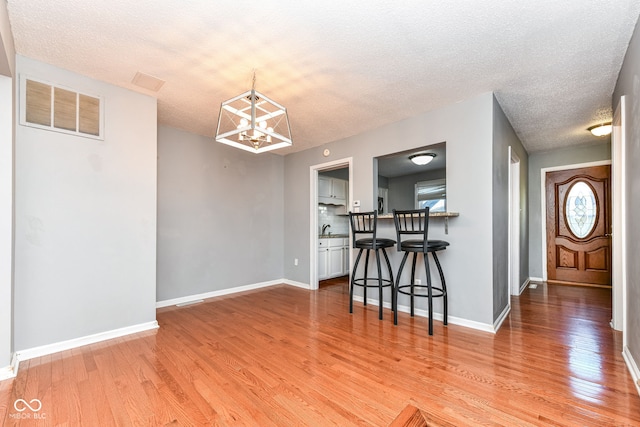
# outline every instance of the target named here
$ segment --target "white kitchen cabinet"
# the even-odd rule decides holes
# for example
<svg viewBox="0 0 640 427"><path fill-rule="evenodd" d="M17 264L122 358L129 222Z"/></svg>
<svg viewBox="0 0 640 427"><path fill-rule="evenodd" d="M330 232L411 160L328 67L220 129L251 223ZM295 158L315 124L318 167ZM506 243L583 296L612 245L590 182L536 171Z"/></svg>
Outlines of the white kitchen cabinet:
<svg viewBox="0 0 640 427"><path fill-rule="evenodd" d="M329 278L338 277L348 274L348 238L320 238L318 245L318 279L321 280Z"/></svg>
<svg viewBox="0 0 640 427"><path fill-rule="evenodd" d="M318 176L318 202L322 204L346 205L348 181L340 179L323 176Z"/></svg>
<svg viewBox="0 0 640 427"><path fill-rule="evenodd" d="M347 237L345 240L344 238L343 257L343 270L342 275L348 275L350 267L349 262L349 240Z"/></svg>
<svg viewBox="0 0 640 427"><path fill-rule="evenodd" d="M317 265L318 263L318 279L321 280L325 279L329 277L329 255L328 248L330 239L319 239L318 256Z"/></svg>
<svg viewBox="0 0 640 427"><path fill-rule="evenodd" d="M328 252L329 268L329 277L338 277L343 275L344 248L343 248L342 243L340 246L330 247ZM331 239L334 240L343 240L341 239Z"/></svg>

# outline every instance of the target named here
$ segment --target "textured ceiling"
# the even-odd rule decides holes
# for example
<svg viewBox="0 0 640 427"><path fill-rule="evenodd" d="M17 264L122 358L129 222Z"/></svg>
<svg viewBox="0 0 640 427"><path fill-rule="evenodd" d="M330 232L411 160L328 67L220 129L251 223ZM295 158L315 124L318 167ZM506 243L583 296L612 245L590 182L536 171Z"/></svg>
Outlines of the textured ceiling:
<svg viewBox="0 0 640 427"><path fill-rule="evenodd" d="M449 2L426 0L382 1L306 0L236 0L230 1L176 0L6 0L17 53L123 87L158 96L158 122L210 137L214 134L220 103L250 88L253 68L257 73L257 89L288 108L294 142L293 147L275 152L285 154L330 142L493 90L528 152L600 141L584 130L602 118L610 119L611 96L640 8L639 0L543 0L518 2L511 0L458 0ZM131 83L138 70L167 81L156 95Z"/></svg>

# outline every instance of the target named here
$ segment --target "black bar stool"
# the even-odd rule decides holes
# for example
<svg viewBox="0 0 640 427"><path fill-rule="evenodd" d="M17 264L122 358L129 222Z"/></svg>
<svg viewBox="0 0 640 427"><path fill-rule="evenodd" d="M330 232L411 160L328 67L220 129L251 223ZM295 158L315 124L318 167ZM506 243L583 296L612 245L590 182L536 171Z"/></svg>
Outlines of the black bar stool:
<svg viewBox="0 0 640 427"><path fill-rule="evenodd" d="M446 283L440 263L437 256L438 251L445 250L449 243L442 240L428 240L429 208L414 210L393 210L394 222L396 228L398 251L405 251L397 275L394 293L394 324L397 324L397 310L398 292L410 296L410 315L414 317L414 297L428 297L428 325L429 335L433 335L433 298L443 297L443 324L448 325L448 309ZM426 285L415 285L415 277L416 261L418 253L422 253L426 272ZM409 253L413 253L410 284L400 285L401 274ZM428 252L432 255L439 273L441 283L441 287L436 287L432 285L428 256ZM419 237L419 239L410 239L402 240L407 236ZM422 293L426 289L427 294Z"/></svg>
<svg viewBox="0 0 640 427"><path fill-rule="evenodd" d="M363 287L364 297L364 305L367 306L367 287L379 287L379 319L383 319L383 287L391 287L392 307L395 307L393 300L394 296L394 283L391 265L385 249L392 247L396 244L395 240L384 238L378 238L376 234L377 226L377 211L357 213L349 212L352 234L353 248L358 248L359 250L351 275L350 288L350 306L349 311L353 314L353 301L354 287L359 286ZM368 271L370 250L375 252L377 271L377 277L368 277ZM367 251L365 259L364 273L363 277L356 278L357 269L362 254L365 250ZM379 251L383 254L386 262L389 275L388 279L382 278L382 271ZM371 235L371 237L366 237L360 238L361 235Z"/></svg>

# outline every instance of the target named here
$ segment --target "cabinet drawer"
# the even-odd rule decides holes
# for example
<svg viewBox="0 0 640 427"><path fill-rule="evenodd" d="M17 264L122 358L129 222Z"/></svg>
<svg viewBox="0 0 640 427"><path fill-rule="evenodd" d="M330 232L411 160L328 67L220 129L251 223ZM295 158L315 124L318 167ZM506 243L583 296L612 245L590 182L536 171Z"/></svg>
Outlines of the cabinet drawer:
<svg viewBox="0 0 640 427"><path fill-rule="evenodd" d="M329 247L343 247L344 245L344 238L333 238L329 239L326 240L329 240Z"/></svg>

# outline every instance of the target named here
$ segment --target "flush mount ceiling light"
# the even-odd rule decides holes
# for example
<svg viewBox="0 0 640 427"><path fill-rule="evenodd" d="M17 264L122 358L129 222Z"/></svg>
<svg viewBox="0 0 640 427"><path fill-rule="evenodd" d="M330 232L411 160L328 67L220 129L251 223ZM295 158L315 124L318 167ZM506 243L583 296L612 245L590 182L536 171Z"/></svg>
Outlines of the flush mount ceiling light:
<svg viewBox="0 0 640 427"><path fill-rule="evenodd" d="M432 153L419 153L421 154L416 154L409 156L409 158L414 164L419 165L425 165L431 162L436 156L436 154Z"/></svg>
<svg viewBox="0 0 640 427"><path fill-rule="evenodd" d="M591 132L594 136L599 136L597 137L605 136L611 134L612 130L612 127L611 122L607 122L609 123L604 123L590 127L587 130Z"/></svg>
<svg viewBox="0 0 640 427"><path fill-rule="evenodd" d="M255 153L260 153L281 148L292 146L291 133L286 108L255 90L256 77L254 71L252 89L226 101L222 102L220 110L215 140L234 147Z"/></svg>

